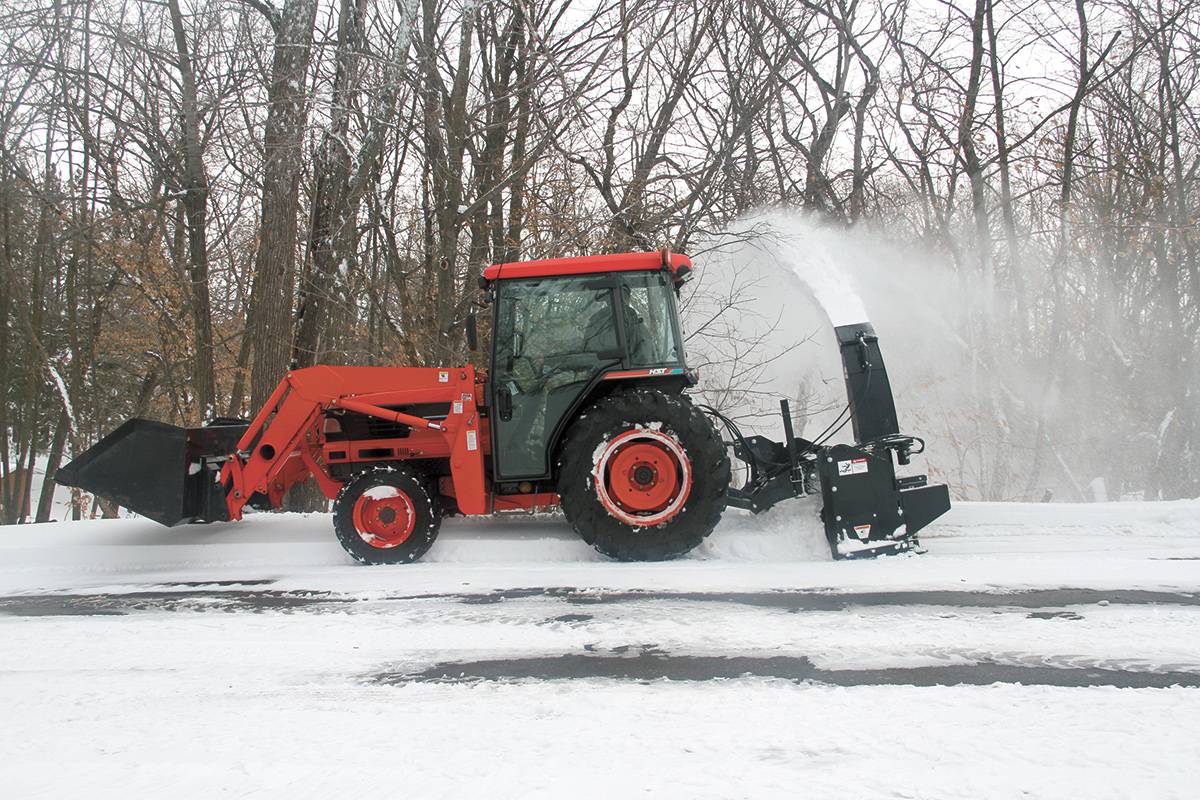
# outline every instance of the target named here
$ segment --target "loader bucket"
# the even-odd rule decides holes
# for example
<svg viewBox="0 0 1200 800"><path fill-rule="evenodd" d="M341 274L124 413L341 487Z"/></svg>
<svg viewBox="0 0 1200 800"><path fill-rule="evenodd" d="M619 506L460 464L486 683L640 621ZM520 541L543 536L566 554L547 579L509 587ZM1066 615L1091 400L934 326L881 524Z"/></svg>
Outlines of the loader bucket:
<svg viewBox="0 0 1200 800"><path fill-rule="evenodd" d="M217 481L219 463L236 449L237 442L248 427L243 421L220 421L205 427L185 428L143 419L131 419L59 470L54 477L57 483L89 491L167 526L199 521L220 521L229 519L223 490Z"/></svg>

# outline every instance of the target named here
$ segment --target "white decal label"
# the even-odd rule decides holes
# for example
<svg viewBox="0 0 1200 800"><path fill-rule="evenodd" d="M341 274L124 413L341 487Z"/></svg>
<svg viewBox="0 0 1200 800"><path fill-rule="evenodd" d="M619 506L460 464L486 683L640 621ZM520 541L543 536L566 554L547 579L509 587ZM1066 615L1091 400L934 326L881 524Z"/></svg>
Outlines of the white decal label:
<svg viewBox="0 0 1200 800"><path fill-rule="evenodd" d="M463 409L463 404L460 400L453 403L453 414L461 414Z"/></svg>
<svg viewBox="0 0 1200 800"><path fill-rule="evenodd" d="M438 375L438 381L442 383L449 383L449 371L440 371Z"/></svg>
<svg viewBox="0 0 1200 800"><path fill-rule="evenodd" d="M466 434L467 451L474 451L478 449L477 432L474 430L468 430Z"/></svg>
<svg viewBox="0 0 1200 800"><path fill-rule="evenodd" d="M837 462L839 476L844 476L858 474L864 474L868 472L868 458L860 458L856 459Z"/></svg>
<svg viewBox="0 0 1200 800"><path fill-rule="evenodd" d="M858 525L854 526L854 530L857 535L862 536L869 536L871 526L868 524L864 525Z"/></svg>

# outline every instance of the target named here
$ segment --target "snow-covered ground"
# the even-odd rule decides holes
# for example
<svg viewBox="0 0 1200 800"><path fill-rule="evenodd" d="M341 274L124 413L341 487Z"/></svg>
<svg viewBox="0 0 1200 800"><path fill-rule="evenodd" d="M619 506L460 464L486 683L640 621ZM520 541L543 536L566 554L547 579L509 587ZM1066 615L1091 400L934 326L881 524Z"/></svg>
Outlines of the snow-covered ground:
<svg viewBox="0 0 1200 800"><path fill-rule="evenodd" d="M0 734L0 783L4 796L555 797L1135 797L1193 797L1200 777L1200 501L1178 503L1078 505L961 504L928 532L926 555L831 563L808 507L796 501L758 519L731 511L708 543L688 559L659 565L604 562L553 517L450 521L423 564L389 568L358 567L343 554L324 515L258 515L238 524L163 529L139 519L0 528L0 696L7 723Z"/></svg>

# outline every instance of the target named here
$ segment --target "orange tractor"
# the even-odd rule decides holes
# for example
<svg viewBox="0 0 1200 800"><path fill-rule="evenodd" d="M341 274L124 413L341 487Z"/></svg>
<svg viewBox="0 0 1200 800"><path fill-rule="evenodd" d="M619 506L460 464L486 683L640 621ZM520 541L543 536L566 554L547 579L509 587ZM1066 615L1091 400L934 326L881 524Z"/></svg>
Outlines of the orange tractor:
<svg viewBox="0 0 1200 800"><path fill-rule="evenodd" d="M892 394L871 325L837 327L850 402L838 420L814 442L794 436L787 401L781 401L784 442L742 434L733 421L688 397L698 378L685 361L676 295L693 268L688 257L664 251L492 265L480 280L493 314L491 368L486 373L471 366L416 368L318 366L290 371L252 421L216 419L201 427L183 428L141 419L131 419L56 473L56 481L93 492L165 525L241 519L245 507L277 509L290 488L312 477L333 504L333 528L346 551L363 564L404 563L418 559L433 545L443 516L559 508L580 537L610 558L657 561L687 553L711 533L728 505L760 512L787 498L820 492L825 530L835 558L911 549L920 529L950 508L947 489L918 476L897 479L894 468L924 448L920 439L899 433ZM847 422L852 422L856 445L826 444ZM737 485L731 485L731 457L743 463ZM467 322L467 343L476 348L474 315Z"/></svg>

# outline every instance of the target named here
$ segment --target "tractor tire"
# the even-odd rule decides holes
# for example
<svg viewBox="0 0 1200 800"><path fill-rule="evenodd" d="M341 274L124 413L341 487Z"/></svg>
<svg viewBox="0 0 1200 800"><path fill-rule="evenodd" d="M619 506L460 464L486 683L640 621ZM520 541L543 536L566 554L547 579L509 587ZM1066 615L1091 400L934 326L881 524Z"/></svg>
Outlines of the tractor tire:
<svg viewBox="0 0 1200 800"><path fill-rule="evenodd" d="M339 542L351 557L363 564L401 564L416 561L429 550L438 534L441 516L425 483L407 466L379 468L358 474L344 485L333 504L333 526Z"/></svg>
<svg viewBox="0 0 1200 800"><path fill-rule="evenodd" d="M596 401L576 418L559 449L557 486L563 513L578 535L604 555L623 561L654 561L675 558L695 548L713 531L725 508L731 467L725 447L707 417L694 407L687 396L644 390L620 391Z"/></svg>

